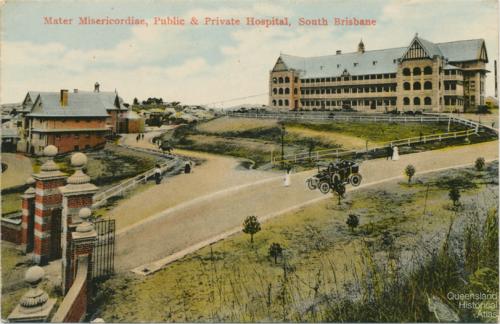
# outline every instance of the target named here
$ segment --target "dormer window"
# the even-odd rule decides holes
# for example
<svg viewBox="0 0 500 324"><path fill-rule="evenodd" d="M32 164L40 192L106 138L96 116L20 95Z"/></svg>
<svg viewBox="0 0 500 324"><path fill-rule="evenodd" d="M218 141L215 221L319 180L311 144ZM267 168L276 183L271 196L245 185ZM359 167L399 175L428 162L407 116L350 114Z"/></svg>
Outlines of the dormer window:
<svg viewBox="0 0 500 324"><path fill-rule="evenodd" d="M377 61L373 61L372 64L375 65L377 64Z"/></svg>
<svg viewBox="0 0 500 324"><path fill-rule="evenodd" d="M358 64L359 63L355 62L353 64L354 67L358 66Z"/></svg>
<svg viewBox="0 0 500 324"><path fill-rule="evenodd" d="M337 64L337 68L340 68L340 64Z"/></svg>

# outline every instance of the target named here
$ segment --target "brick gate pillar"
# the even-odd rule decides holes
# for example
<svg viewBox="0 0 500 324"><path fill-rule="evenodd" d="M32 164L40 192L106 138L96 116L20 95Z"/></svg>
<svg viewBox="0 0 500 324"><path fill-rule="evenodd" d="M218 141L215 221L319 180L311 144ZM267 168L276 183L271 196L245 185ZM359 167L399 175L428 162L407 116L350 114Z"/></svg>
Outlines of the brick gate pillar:
<svg viewBox="0 0 500 324"><path fill-rule="evenodd" d="M52 158L57 155L57 147L50 145L44 149L44 155L49 158L41 167L41 172L32 175L35 180L35 206L34 239L34 245L33 262L43 265L55 256L54 250L59 250L59 245L58 236L60 232L60 228L56 228L53 225L52 215L58 212L61 207L61 194L58 187L63 186L66 178L66 174L62 173ZM54 224L59 223L55 219Z"/></svg>
<svg viewBox="0 0 500 324"><path fill-rule="evenodd" d="M94 246L98 237L97 233L91 220L91 209L86 207L80 210L79 215L82 221L81 221L72 234L72 247L70 263L70 282L68 287L70 287L74 278L75 278L78 265L79 257L84 255L88 256L88 274L90 279L92 277L93 261L93 252ZM90 289L90 284L87 288Z"/></svg>
<svg viewBox="0 0 500 324"><path fill-rule="evenodd" d="M77 271L74 263L73 256L75 249L80 243L75 242L75 235L81 239L82 235L77 234L77 226L81 225L88 212L90 217L90 211L93 201L93 196L99 188L90 183L90 177L82 171L87 162L87 157L82 153L74 153L71 158L71 164L75 169L75 173L68 178L66 186L59 188L62 195L62 217L61 221L62 229L62 237L61 241L62 253L62 289L63 293L67 292L71 286L74 275L73 271ZM91 258L88 263L91 264Z"/></svg>
<svg viewBox="0 0 500 324"><path fill-rule="evenodd" d="M30 187L21 195L22 201L22 211L21 234L21 249L24 253L28 253L33 250L34 238L34 219L35 189L33 185L35 184L35 180L31 177L26 180L26 183Z"/></svg>

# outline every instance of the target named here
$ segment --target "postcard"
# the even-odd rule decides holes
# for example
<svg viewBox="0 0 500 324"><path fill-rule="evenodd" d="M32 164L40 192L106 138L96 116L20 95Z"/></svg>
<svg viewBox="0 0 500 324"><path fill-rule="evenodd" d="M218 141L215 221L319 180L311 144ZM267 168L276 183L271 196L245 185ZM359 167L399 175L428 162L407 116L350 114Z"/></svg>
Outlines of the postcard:
<svg viewBox="0 0 500 324"><path fill-rule="evenodd" d="M499 6L496 0L316 0L278 1L73 0L6 0L1 3L0 45L1 165L1 315L4 322L90 322L94 323L177 322L378 322L382 323L499 322L498 113Z"/></svg>

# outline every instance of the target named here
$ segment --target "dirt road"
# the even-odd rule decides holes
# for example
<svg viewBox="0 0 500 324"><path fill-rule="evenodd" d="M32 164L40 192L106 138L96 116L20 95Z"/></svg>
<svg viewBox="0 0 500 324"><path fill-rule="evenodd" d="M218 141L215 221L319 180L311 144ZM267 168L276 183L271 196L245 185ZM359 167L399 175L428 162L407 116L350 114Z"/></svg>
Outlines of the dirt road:
<svg viewBox="0 0 500 324"><path fill-rule="evenodd" d="M4 163L8 166L6 171L2 173L1 180L1 188L3 189L24 184L29 176L30 177L33 172L30 158L20 154L10 153L2 153L1 155L2 163Z"/></svg>
<svg viewBox="0 0 500 324"><path fill-rule="evenodd" d="M147 195L140 205L144 208L158 200L171 199L172 206L146 219L120 231L117 235L116 266L119 271L130 269L164 258L175 253L179 256L188 248L194 249L216 238L221 238L240 226L246 216L253 215L262 218L278 215L295 207L319 200L324 197L318 190L312 191L305 188L304 181L313 171L292 174L292 183L290 187L284 187L282 178L271 174L269 177L250 182L239 188L227 187L221 191L204 195L190 195L191 200L186 199L181 202L168 196L185 196L186 192L194 189L187 186L185 181L172 181L164 185L162 195ZM400 161L388 161L381 159L367 161L362 164L361 171L364 177L363 185L375 183L403 175L403 171L406 165L413 164L417 171L417 175L422 172L472 163L479 155L489 160L498 159L498 141L457 147L400 156ZM196 178L191 184L202 186L206 177L211 178L210 171L197 168L194 174L184 175L178 179ZM221 170L220 176L224 176L226 170Z"/></svg>

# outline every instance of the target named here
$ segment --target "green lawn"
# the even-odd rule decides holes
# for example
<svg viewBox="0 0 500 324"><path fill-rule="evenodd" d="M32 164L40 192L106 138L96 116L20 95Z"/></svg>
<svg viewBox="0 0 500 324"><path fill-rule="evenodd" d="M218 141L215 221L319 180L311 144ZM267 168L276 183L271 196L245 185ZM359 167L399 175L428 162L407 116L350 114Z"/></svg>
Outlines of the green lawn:
<svg viewBox="0 0 500 324"><path fill-rule="evenodd" d="M495 163L489 167L489 171L478 172L471 169L454 170L415 179L413 184L394 183L350 193L339 207L335 199L316 204L271 220L262 225L262 231L256 234L254 245L249 244L249 236L241 233L202 249L145 278L129 275L120 275L106 282L100 287L96 302L101 316L107 321L232 321L370 321L378 319L382 321L437 321L427 310L424 293L441 295L443 289L456 289L460 292L467 292L472 286L465 287L459 279L444 272L435 290L429 283L440 273L413 258L424 255L428 260L433 254L427 254L422 248L425 244L439 250L446 238L451 222L458 224L482 224L488 212L494 212L497 207L498 193L498 167ZM375 311L364 303L366 298L379 298L383 294L377 289L385 289L400 279L408 262L414 262L418 270L416 274L426 271L425 280L410 281L413 289L408 288L408 282L402 282L399 287L407 287L408 291L418 291L421 284L427 284L414 303L408 304L406 297L398 299L399 303L409 306L399 313L393 307L386 315L379 305ZM447 192L453 185L461 188L461 207L453 208ZM268 254L268 248L275 241L284 248L284 257L279 257L277 265ZM359 215L360 225L353 232L347 227L346 220L349 213ZM394 240L389 247L384 242L385 231ZM460 311L462 318L473 318L470 312ZM459 239L465 229L459 227L454 233ZM359 309L353 306L356 299L359 303ZM498 281L498 266L494 271ZM448 301L455 308L457 303Z"/></svg>
<svg viewBox="0 0 500 324"><path fill-rule="evenodd" d="M233 156L254 161L257 168L270 162L271 150L275 156L281 154L281 140L282 129L276 120L264 120L222 117L194 126L179 127L175 131L167 133L163 136L165 140L171 141L174 147L179 148ZM286 155L311 150L334 149L352 150L365 148L367 142L371 145L383 142L411 137L447 132L448 123L377 123L329 122L289 122L285 122L284 149ZM450 131L465 130L462 126L452 125ZM433 144L428 144L430 149Z"/></svg>

